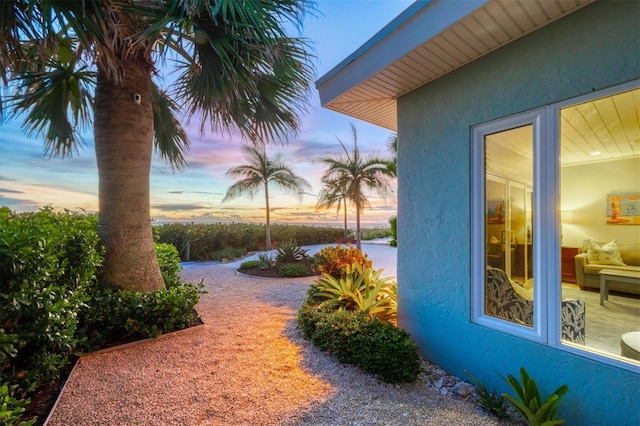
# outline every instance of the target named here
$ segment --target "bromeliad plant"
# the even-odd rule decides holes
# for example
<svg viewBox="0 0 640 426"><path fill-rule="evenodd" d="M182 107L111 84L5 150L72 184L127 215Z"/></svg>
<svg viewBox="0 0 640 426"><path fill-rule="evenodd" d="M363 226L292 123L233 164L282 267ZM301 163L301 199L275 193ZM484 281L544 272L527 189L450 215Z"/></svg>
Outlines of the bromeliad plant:
<svg viewBox="0 0 640 426"><path fill-rule="evenodd" d="M346 268L357 264L363 269L368 269L372 268L372 261L361 250L349 245L347 246L338 245L323 248L316 255L316 268L319 273L325 273L338 278L344 275Z"/></svg>
<svg viewBox="0 0 640 426"><path fill-rule="evenodd" d="M376 317L385 321L393 321L397 314L397 284L391 277L379 278L383 270L374 270L370 268L364 268L358 263L345 267L345 272L342 277L337 278L327 273L323 273L323 277L316 281L316 291L315 298L320 302L319 307L334 306L339 310L354 311L359 311L371 317Z"/></svg>
<svg viewBox="0 0 640 426"><path fill-rule="evenodd" d="M515 392L519 400L509 394L503 393L503 397L512 404L517 411L521 413L530 426L551 426L564 424L564 420L556 418L556 411L562 399L567 393L569 389L566 383L562 385L545 400L543 401L538 390L535 380L532 379L523 367L520 370L521 383L511 374L505 379Z"/></svg>

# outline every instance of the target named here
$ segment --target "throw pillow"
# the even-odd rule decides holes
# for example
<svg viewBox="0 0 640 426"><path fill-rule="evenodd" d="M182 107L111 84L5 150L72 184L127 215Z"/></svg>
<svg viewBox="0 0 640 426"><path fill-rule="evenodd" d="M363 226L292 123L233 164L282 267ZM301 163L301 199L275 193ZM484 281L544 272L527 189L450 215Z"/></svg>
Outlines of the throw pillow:
<svg viewBox="0 0 640 426"><path fill-rule="evenodd" d="M588 239L588 248L587 257L589 263L604 265L613 265L624 266L625 264L622 260L616 239L603 245Z"/></svg>

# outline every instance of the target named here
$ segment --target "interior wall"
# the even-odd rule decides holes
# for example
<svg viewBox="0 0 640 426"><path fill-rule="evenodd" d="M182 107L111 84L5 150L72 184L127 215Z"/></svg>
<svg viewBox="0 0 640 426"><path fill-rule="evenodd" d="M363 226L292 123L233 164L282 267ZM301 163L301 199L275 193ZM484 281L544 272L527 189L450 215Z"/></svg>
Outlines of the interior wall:
<svg viewBox="0 0 640 426"><path fill-rule="evenodd" d="M562 224L563 246L574 247L582 247L584 240L589 239L601 242L608 242L612 240L617 240L618 244L640 244L640 225L619 225L607 224L605 215L606 203L606 194L616 192L640 192L640 157L624 159L563 167L561 171L561 211L571 211L572 215L571 223Z"/></svg>

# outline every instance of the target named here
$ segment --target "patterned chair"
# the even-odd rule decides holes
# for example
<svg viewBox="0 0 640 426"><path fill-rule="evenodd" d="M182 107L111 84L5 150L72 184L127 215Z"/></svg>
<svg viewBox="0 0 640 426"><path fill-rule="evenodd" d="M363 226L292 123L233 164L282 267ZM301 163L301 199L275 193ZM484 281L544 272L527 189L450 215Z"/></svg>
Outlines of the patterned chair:
<svg viewBox="0 0 640 426"><path fill-rule="evenodd" d="M486 314L512 322L528 326L533 326L533 301L525 299L517 293L506 274L503 270L488 266L485 293L485 310ZM580 344L585 344L585 301L578 299L563 299L561 310L562 340Z"/></svg>

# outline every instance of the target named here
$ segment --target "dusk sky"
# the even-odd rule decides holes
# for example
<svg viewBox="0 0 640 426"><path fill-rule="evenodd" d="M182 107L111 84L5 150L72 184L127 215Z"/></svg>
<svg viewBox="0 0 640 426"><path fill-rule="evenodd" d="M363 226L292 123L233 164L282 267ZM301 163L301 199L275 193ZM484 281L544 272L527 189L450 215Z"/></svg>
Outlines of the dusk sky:
<svg viewBox="0 0 640 426"><path fill-rule="evenodd" d="M253 201L246 197L221 204L224 194L233 181L225 177L225 172L231 167L245 163L240 150L242 138L208 132L201 135L198 122L187 127L192 146L187 157L188 165L183 172L173 172L170 166L158 158L154 159L151 172L151 214L154 221L161 223L175 221L192 222L264 222L264 197L260 193ZM0 206L7 206L16 212L33 211L47 204L57 209L96 211L98 206L98 180L92 131L84 135L85 146L72 158L54 159L43 153L44 147L42 139L30 139L20 130L21 122L16 120L0 124ZM303 118L302 132L286 146L270 145L269 152L273 155L279 152L296 173L309 181L314 189L300 201L295 197L274 191L271 195L272 220L277 223L341 224L342 214L337 217L335 209L315 211L316 197L321 188L320 177L324 170L322 165L311 163L317 157L338 155L342 153L337 137L350 147L354 144L349 123L355 124L361 153L385 154L392 131L321 108L319 98L314 84L310 108ZM307 18L302 35L310 40L315 49L318 77L322 76L359 47L411 4L414 0L318 0L318 16ZM388 218L396 213L395 197L383 201L371 196L372 209L365 209L362 219L364 225L387 225ZM355 226L354 211L349 209L350 228Z"/></svg>

